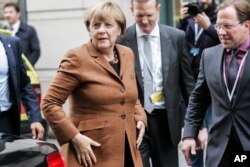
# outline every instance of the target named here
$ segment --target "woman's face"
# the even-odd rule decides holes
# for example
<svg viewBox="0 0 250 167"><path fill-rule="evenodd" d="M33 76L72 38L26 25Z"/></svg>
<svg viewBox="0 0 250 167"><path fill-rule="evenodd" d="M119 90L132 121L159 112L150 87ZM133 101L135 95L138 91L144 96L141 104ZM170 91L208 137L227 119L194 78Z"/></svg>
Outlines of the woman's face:
<svg viewBox="0 0 250 167"><path fill-rule="evenodd" d="M113 47L117 38L121 33L121 29L120 27L114 18L113 17L108 20L104 21L92 20L90 23L89 30L89 34L93 44L97 50L101 51L102 52L107 52L113 50Z"/></svg>

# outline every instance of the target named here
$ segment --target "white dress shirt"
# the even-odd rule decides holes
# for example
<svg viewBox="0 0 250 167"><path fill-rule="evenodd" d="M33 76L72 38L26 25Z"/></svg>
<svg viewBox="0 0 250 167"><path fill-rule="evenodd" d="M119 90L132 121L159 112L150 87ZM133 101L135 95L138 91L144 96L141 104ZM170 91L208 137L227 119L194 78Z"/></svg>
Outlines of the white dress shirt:
<svg viewBox="0 0 250 167"><path fill-rule="evenodd" d="M149 35L150 43L152 52L151 56L152 54L153 74L153 88L155 92L162 91L163 91L163 84L162 65L161 48L160 37L160 33L158 24L156 24L155 28L152 30L150 34L147 34L141 31L137 24L136 27L136 32L137 36L138 48L140 63L141 68L142 72L142 77L144 73L143 72L145 62L144 61L144 37L142 36ZM155 103L155 108L159 108L160 109L165 108L165 103L164 98L163 100Z"/></svg>
<svg viewBox="0 0 250 167"><path fill-rule="evenodd" d="M6 111L11 107L12 103L10 101L10 94L8 81L9 75L9 68L8 61L5 49L0 39L0 111Z"/></svg>

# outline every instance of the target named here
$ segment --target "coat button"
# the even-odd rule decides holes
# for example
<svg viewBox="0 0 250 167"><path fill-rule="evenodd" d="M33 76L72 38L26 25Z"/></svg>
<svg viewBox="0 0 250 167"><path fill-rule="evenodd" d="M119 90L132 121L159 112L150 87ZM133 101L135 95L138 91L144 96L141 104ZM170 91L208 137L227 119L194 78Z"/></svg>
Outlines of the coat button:
<svg viewBox="0 0 250 167"><path fill-rule="evenodd" d="M125 92L125 88L123 87L121 87L120 90L123 94Z"/></svg>
<svg viewBox="0 0 250 167"><path fill-rule="evenodd" d="M125 119L126 117L125 113L124 115L123 113L121 116L122 119Z"/></svg>

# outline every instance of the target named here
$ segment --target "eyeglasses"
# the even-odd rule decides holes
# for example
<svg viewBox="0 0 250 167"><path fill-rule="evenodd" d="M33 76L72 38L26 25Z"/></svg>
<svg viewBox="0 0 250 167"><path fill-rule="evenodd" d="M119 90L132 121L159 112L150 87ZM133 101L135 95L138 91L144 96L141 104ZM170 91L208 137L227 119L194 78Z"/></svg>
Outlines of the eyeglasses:
<svg viewBox="0 0 250 167"><path fill-rule="evenodd" d="M238 26L239 25L240 25L244 22L241 22L237 24L215 24L214 26L217 31L218 31L222 28L224 30L230 30Z"/></svg>

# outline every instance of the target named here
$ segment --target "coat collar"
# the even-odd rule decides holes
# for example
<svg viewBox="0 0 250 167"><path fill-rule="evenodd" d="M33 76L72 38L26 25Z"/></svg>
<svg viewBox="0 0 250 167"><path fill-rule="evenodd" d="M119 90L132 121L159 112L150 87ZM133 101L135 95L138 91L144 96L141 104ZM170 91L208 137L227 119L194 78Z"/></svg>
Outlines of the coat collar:
<svg viewBox="0 0 250 167"><path fill-rule="evenodd" d="M116 49L119 57L120 63L120 71L119 76L116 72L111 65L110 65L101 52L98 51L94 46L90 40L87 45L88 49L90 53L90 56L94 58L95 62L101 66L110 73L114 76L120 80L125 71L126 71L127 63L128 60L127 59L126 53L124 51L120 46L116 44L114 48Z"/></svg>

